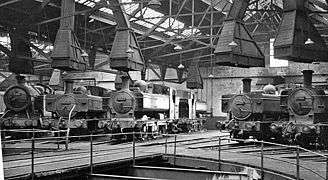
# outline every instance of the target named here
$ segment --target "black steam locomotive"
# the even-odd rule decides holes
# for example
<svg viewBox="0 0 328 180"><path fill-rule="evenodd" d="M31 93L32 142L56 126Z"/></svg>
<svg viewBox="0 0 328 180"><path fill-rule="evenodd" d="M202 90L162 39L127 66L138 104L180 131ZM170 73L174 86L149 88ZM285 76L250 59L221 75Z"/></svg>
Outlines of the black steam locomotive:
<svg viewBox="0 0 328 180"><path fill-rule="evenodd" d="M44 98L46 94L51 94L54 92L50 87L42 85L28 85L25 80L24 76L16 75L17 84L9 87L5 92L3 98L6 109L4 113L0 119L1 123L1 129L29 128L44 128L46 129L50 127L53 122L45 117L45 104Z"/></svg>
<svg viewBox="0 0 328 180"><path fill-rule="evenodd" d="M202 126L202 122L198 119L196 119L196 102L194 94L190 92L181 90L177 90L163 85L148 83L140 80L135 82L130 86L129 78L126 76L121 76L122 80L122 85L119 90L113 92L110 100L110 104L112 121L118 123L113 123L114 126L122 132L134 131L151 132L157 132L161 133L166 132L171 132L176 133L181 131L186 132L199 130Z"/></svg>
<svg viewBox="0 0 328 180"><path fill-rule="evenodd" d="M323 89L319 89L312 86L312 78L313 70L303 70L303 87L290 88L286 89L281 92L281 101L282 113L288 113L289 117L289 121L288 124L285 124L282 133L285 140L289 142L294 142L301 145L306 146L313 144L317 144L327 146L328 144L328 96Z"/></svg>
<svg viewBox="0 0 328 180"><path fill-rule="evenodd" d="M243 93L239 94L230 94L222 96L222 111L228 114L226 122L222 126L223 129L229 129L233 138L242 139L247 139L251 136L257 139L263 140L268 140L273 137L278 139L282 134L276 131L272 131L273 124L276 122L280 122L286 114L282 114L280 108L280 97L276 93L275 87L271 85L267 85L263 90L259 91L251 91L251 79L243 79Z"/></svg>
<svg viewBox="0 0 328 180"><path fill-rule="evenodd" d="M45 99L46 103L46 110L52 113L52 117L57 124L58 129L70 129L72 134L83 134L87 133L91 130L94 131L101 131L106 130L107 125L110 121L108 104L110 93L107 89L96 86L80 86L73 89L74 81L72 80L65 80L65 94L52 94L46 95Z"/></svg>
<svg viewBox="0 0 328 180"><path fill-rule="evenodd" d="M250 92L250 80L244 79L244 92L241 94L222 95L222 111L228 113L227 119L228 121L222 126L229 129L233 137L237 138L246 139L252 136L258 139L270 140L275 139L281 142L298 144L303 146L316 145L321 145L327 147L328 143L328 96L323 89L316 88L312 86L312 70L303 70L303 86L289 86L284 88L278 96L275 92L275 87L270 85L265 87L262 91L256 91Z"/></svg>

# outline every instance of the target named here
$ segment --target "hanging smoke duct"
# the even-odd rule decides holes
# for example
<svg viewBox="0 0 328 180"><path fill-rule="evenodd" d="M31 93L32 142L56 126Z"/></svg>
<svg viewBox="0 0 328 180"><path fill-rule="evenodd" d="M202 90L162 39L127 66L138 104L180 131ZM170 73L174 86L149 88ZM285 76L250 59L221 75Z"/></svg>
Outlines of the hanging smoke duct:
<svg viewBox="0 0 328 180"><path fill-rule="evenodd" d="M188 89L203 89L203 80L201 76L199 68L198 63L191 64L188 68L187 80L185 81L187 82L186 85Z"/></svg>
<svg viewBox="0 0 328 180"><path fill-rule="evenodd" d="M117 70L122 71L142 71L145 67L145 62L136 37L132 29L129 21L126 15L121 6L113 6L113 13L117 23L117 27L115 36L113 44L110 55L110 67ZM120 4L119 0L113 0L113 3Z"/></svg>
<svg viewBox="0 0 328 180"><path fill-rule="evenodd" d="M252 79L248 78L244 78L243 80L242 78L243 86L243 93L250 93L251 91L251 83Z"/></svg>
<svg viewBox="0 0 328 180"><path fill-rule="evenodd" d="M303 87L308 88L312 88L312 78L314 71L312 70L304 70L302 71L303 75Z"/></svg>
<svg viewBox="0 0 328 180"><path fill-rule="evenodd" d="M54 45L54 49L51 55L52 61L52 67L58 69L68 71L86 71L87 62L86 57L82 57L83 52L84 52L81 48L77 38L73 32L74 28L74 20L75 4L75 0L62 0L61 5L61 16L66 18L61 18L60 22L60 26L56 36L56 39Z"/></svg>
<svg viewBox="0 0 328 180"><path fill-rule="evenodd" d="M310 63L314 61L328 61L327 47L324 41L312 23L306 7L308 4L308 0L284 0L283 3L284 8L283 17L282 21L280 25L279 30L274 43L274 54L275 58L284 59L295 62Z"/></svg>
<svg viewBox="0 0 328 180"><path fill-rule="evenodd" d="M19 29L15 29L17 30L13 30L10 34L11 48L12 55L10 57L9 66L9 70L17 74L34 74L34 64L32 60L31 62L32 56L32 54L31 49L29 44L23 40L24 39L19 36L23 36L27 39L29 38L26 30Z"/></svg>
<svg viewBox="0 0 328 180"><path fill-rule="evenodd" d="M215 64L226 66L249 67L265 67L264 56L261 50L256 43L246 28L243 19L247 8L249 4L249 0L234 0L227 17L223 24L223 27L220 31L218 42L216 48L214 52L216 56Z"/></svg>

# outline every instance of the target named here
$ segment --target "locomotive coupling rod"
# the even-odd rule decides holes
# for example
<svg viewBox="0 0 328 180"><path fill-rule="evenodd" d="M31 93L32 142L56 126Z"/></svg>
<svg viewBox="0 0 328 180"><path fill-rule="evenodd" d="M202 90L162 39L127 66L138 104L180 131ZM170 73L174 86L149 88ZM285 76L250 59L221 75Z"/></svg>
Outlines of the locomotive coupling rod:
<svg viewBox="0 0 328 180"><path fill-rule="evenodd" d="M93 172L93 134L91 131L90 140L90 174L94 173Z"/></svg>
<svg viewBox="0 0 328 180"><path fill-rule="evenodd" d="M264 178L264 143L262 139L261 144L261 179L263 180Z"/></svg>
<svg viewBox="0 0 328 180"><path fill-rule="evenodd" d="M300 164L299 153L300 151L299 146L296 146L296 179L299 180L300 180Z"/></svg>
<svg viewBox="0 0 328 180"><path fill-rule="evenodd" d="M132 146L133 150L132 148L133 152L133 158L132 165L135 166L135 156L136 152L134 151L136 151L135 146L135 132L133 131L132 137L133 135L132 140L133 138L132 144L133 142L133 148Z"/></svg>

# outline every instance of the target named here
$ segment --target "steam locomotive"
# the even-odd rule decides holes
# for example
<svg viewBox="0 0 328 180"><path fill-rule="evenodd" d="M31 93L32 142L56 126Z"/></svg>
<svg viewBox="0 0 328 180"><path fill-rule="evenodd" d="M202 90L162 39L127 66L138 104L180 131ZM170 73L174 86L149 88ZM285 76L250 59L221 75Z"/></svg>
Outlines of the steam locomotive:
<svg viewBox="0 0 328 180"><path fill-rule="evenodd" d="M328 143L328 120L328 96L323 89L316 88L312 86L312 78L313 70L303 70L303 87L290 88L286 89L281 92L281 101L282 113L288 113L289 117L289 123L284 125L282 133L283 137L286 141L295 143L299 144L303 146L307 146L317 144L322 145L327 147Z"/></svg>
<svg viewBox="0 0 328 180"><path fill-rule="evenodd" d="M276 95L276 91L274 86L268 85L260 91L251 91L251 79L243 79L243 93L239 94L228 94L222 96L222 112L227 113L227 121L222 126L223 129L227 128L231 131L231 136L238 139L247 139L251 136L257 139L262 140L268 140L273 137L280 139L281 133L272 129L274 123L282 121L288 114L281 113L280 106L280 99L279 95Z"/></svg>
<svg viewBox="0 0 328 180"><path fill-rule="evenodd" d="M57 121L56 127L59 129L70 129L70 134L76 135L89 133L90 130L95 131L102 131L106 129L106 124L110 119L108 111L108 100L110 91L104 88L96 86L81 86L74 88L74 80L65 80L65 90L64 94L52 94L46 95L45 99L46 103L46 110L52 113L52 117L56 123Z"/></svg>
<svg viewBox="0 0 328 180"><path fill-rule="evenodd" d="M68 130L70 135L77 135L89 133L90 131L97 132L109 132L113 133L135 131L158 133L169 132L177 133L182 131L187 132L202 129L202 121L196 118L196 113L201 114L207 110L206 103L199 103L197 111L195 95L189 91L177 90L163 85L155 84L148 84L143 81L135 81L131 87L127 79L123 77L123 85L120 89L115 91L96 86L79 86L74 88L74 81L67 79L65 82L65 92L59 91L55 92L47 86L41 85L27 85L23 76L17 76L17 85L12 86L7 89L4 95L4 99L6 110L0 119L2 129L17 128L21 128L60 129Z"/></svg>
<svg viewBox="0 0 328 180"><path fill-rule="evenodd" d="M112 124L123 132L135 131L148 132L157 132L162 133L167 132L176 133L180 131L186 132L190 131L199 130L202 128L202 122L196 119L196 104L195 95L188 91L178 90L162 85L156 84L148 84L143 81L136 81L131 88L128 76L121 76L122 80L122 87L118 90L112 93L110 100L110 104L112 121L117 123ZM115 130L115 127L111 128Z"/></svg>
<svg viewBox="0 0 328 180"><path fill-rule="evenodd" d="M229 129L233 137L237 138L246 139L252 136L258 139L262 139L270 141L274 138L280 142L298 144L306 147L312 145L321 145L327 148L328 142L328 96L323 89L316 88L312 86L312 70L303 70L303 87L292 86L284 87L280 95L274 94L276 88L271 85L267 86L261 91L256 91L250 92L250 80L244 79L244 90L242 94L231 94L222 96L222 111L228 113L227 120L223 127Z"/></svg>
<svg viewBox="0 0 328 180"><path fill-rule="evenodd" d="M16 75L17 84L9 87L5 92L3 96L3 100L6 107L4 114L0 118L1 125L1 129L27 128L49 128L53 122L45 117L45 109L44 98L46 94L51 94L54 92L50 87L42 85L28 85L25 80L25 76Z"/></svg>

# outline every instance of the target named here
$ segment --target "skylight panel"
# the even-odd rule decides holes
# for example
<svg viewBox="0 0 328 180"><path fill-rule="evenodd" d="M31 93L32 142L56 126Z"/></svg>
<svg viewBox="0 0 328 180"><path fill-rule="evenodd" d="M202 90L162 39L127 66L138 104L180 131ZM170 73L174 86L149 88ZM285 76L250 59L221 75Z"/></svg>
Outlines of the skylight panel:
<svg viewBox="0 0 328 180"><path fill-rule="evenodd" d="M153 26L153 25L149 23L144 21L139 20L134 23L136 23L143 26L148 28L152 28Z"/></svg>
<svg viewBox="0 0 328 180"><path fill-rule="evenodd" d="M133 0L122 0L122 3L129 3L131 4L127 4L123 5L123 7L126 13L128 14L132 14L132 12L133 12L139 7L137 3L133 4L132 1Z"/></svg>
<svg viewBox="0 0 328 180"><path fill-rule="evenodd" d="M166 29L159 27L157 27L155 30L155 31L160 32L166 31L164 30Z"/></svg>
<svg viewBox="0 0 328 180"><path fill-rule="evenodd" d="M163 32L166 34L170 36L174 36L176 34L173 32Z"/></svg>
<svg viewBox="0 0 328 180"><path fill-rule="evenodd" d="M81 4L85 3L87 0L77 0L74 2L77 2Z"/></svg>
<svg viewBox="0 0 328 180"><path fill-rule="evenodd" d="M182 34L186 36L190 36L199 32L200 30L196 28L192 29L187 29L182 32Z"/></svg>
<svg viewBox="0 0 328 180"><path fill-rule="evenodd" d="M90 7L94 7L95 5L95 3L90 1L87 2L83 4Z"/></svg>
<svg viewBox="0 0 328 180"><path fill-rule="evenodd" d="M110 9L103 7L105 8L100 8L99 10L106 13L111 14L113 14L113 11Z"/></svg>

